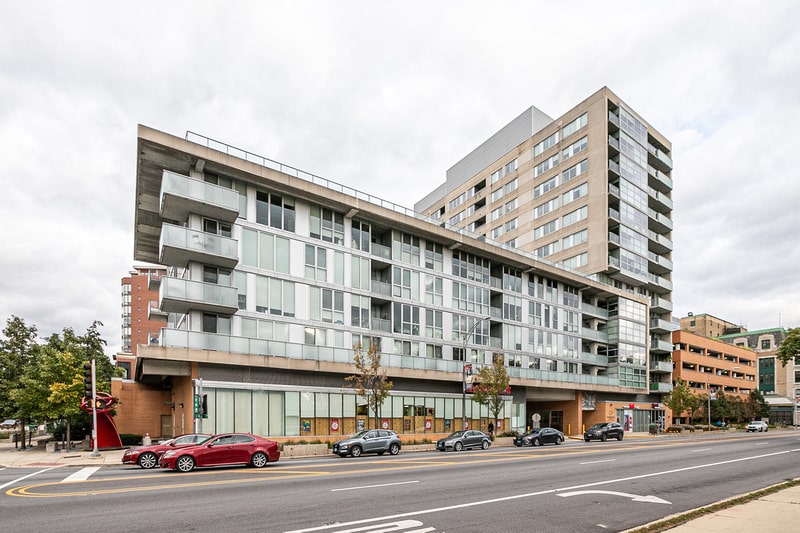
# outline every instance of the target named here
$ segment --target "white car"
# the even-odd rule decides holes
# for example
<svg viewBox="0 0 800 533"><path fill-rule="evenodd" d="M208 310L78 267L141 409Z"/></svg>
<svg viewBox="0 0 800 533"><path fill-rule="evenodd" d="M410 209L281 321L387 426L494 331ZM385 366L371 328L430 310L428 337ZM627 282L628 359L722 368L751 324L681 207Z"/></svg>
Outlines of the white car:
<svg viewBox="0 0 800 533"><path fill-rule="evenodd" d="M768 424L763 421L752 421L747 425L746 430L748 432L768 432Z"/></svg>

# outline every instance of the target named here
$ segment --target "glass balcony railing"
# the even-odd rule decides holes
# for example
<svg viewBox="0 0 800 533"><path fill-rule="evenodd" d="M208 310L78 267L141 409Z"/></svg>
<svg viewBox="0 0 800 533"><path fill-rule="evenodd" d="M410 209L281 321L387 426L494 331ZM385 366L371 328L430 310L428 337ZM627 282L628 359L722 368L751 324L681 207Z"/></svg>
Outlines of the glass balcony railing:
<svg viewBox="0 0 800 533"><path fill-rule="evenodd" d="M159 293L160 308L164 311L170 313L185 313L191 310L197 310L225 314L234 314L238 309L238 288L185 279L166 277L162 281Z"/></svg>
<svg viewBox="0 0 800 533"><path fill-rule="evenodd" d="M232 268L238 263L238 242L234 239L204 232L197 230L164 223L162 227L160 242L160 260L161 264L184 267L191 261L213 266Z"/></svg>
<svg viewBox="0 0 800 533"><path fill-rule="evenodd" d="M164 170L162 174L162 179L160 199L160 211L163 219L185 222L188 218L189 213L195 213L226 222L234 222L239 215L239 195L237 191Z"/></svg>

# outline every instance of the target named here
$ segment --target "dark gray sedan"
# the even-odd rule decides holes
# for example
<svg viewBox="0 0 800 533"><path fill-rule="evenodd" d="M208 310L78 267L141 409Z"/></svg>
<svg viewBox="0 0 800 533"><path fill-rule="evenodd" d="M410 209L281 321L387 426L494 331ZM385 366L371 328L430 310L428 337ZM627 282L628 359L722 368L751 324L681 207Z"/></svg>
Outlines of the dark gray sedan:
<svg viewBox="0 0 800 533"><path fill-rule="evenodd" d="M338 441L333 444L333 453L343 457L350 455L354 457L358 457L364 453L375 453L382 455L387 452L391 455L397 455L401 448L401 442L398 436L394 431L388 430L366 430L357 433L344 440Z"/></svg>
<svg viewBox="0 0 800 533"><path fill-rule="evenodd" d="M478 430L467 430L463 431L457 431L452 433L446 437L438 440L436 446L437 450L442 451L452 450L457 452L469 448L475 448L488 449L491 444L490 436Z"/></svg>

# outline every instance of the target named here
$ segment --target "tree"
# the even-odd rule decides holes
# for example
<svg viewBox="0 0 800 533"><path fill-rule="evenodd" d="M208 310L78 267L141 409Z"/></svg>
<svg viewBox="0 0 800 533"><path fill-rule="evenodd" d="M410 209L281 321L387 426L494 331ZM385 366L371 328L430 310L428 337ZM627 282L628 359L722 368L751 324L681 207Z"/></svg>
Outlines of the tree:
<svg viewBox="0 0 800 533"><path fill-rule="evenodd" d="M790 329L778 348L776 355L777 359L781 361L784 368L789 361L793 361L800 356L800 327Z"/></svg>
<svg viewBox="0 0 800 533"><path fill-rule="evenodd" d="M504 404L504 396L508 395L509 385L509 378L505 367L503 354L495 353L493 356L493 365L481 367L477 374L476 381L473 390L473 401L485 406L488 408L493 417L493 426L497 427L497 421Z"/></svg>
<svg viewBox="0 0 800 533"><path fill-rule="evenodd" d="M759 389L755 389L750 392L748 399L744 404L744 416L746 419L753 420L769 417L770 408L768 404L761 393Z"/></svg>
<svg viewBox="0 0 800 533"><path fill-rule="evenodd" d="M22 377L25 370L34 364L40 347L37 343L37 330L35 326L27 327L22 319L12 315L7 321L0 340L0 415L4 418L15 418L21 421L22 448L25 447L25 426L31 419L32 414L29 410L29 403L20 404L15 398L23 386Z"/></svg>
<svg viewBox="0 0 800 533"><path fill-rule="evenodd" d="M364 397L367 401L368 409L373 412L375 419L375 427L378 427L379 408L388 396L390 391L393 386L392 382L387 380L387 374L386 369L381 368L381 356L375 344L371 344L365 354L362 345L359 343L353 346L356 374L346 377L345 380L354 382L352 387L356 390L359 396Z"/></svg>
<svg viewBox="0 0 800 533"><path fill-rule="evenodd" d="M666 397L663 402L666 406L670 408L675 418L679 418L685 412L693 413L699 406L699 400L698 396L692 393L690 388L684 380L678 378L675 383L671 392Z"/></svg>

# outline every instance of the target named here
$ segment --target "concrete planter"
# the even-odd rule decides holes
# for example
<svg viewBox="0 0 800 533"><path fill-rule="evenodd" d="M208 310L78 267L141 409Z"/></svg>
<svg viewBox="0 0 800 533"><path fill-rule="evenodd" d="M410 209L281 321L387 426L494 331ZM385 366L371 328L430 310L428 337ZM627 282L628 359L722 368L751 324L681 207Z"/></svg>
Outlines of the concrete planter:
<svg viewBox="0 0 800 533"><path fill-rule="evenodd" d="M285 445L281 453L281 457L293 457L316 456L323 456L332 453L329 449L327 444L320 444L290 445Z"/></svg>

